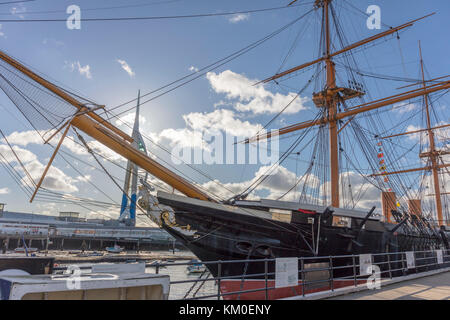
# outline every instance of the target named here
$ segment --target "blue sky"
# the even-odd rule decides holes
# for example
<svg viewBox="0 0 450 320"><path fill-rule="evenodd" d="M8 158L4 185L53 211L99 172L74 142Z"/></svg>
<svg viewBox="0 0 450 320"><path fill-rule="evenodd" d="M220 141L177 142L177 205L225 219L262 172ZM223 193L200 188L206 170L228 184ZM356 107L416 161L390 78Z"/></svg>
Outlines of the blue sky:
<svg viewBox="0 0 450 320"><path fill-rule="evenodd" d="M136 98L138 89L145 93L191 72L190 68L201 68L263 37L310 10L310 0L297 2L302 5L288 9L237 16L230 16L142 21L82 22L80 30L68 30L64 22L40 23L14 23L2 22L0 42L3 50L53 79L108 107ZM261 113L237 107L239 103L246 105L258 98L256 93L248 92L243 86L276 73L301 27L307 28L283 68L289 68L317 57L318 45L318 13L312 13L310 20L301 20L292 27L250 52L203 77L175 91L142 106L141 114L145 119L141 126L147 135L160 139L160 143L169 147L174 140L166 135L188 128L186 119L199 119L201 112L207 121L220 126L212 117L229 117L230 124L253 129L265 124L274 116L274 111ZM372 35L380 31L366 29L366 18L349 6L348 2L363 12L371 4L379 5L382 11L382 22L392 27L435 11L436 15L416 24L407 31L400 34L400 41L394 38L354 55L361 70L416 79L419 75L418 52L417 41L421 40L428 73L432 77L447 75L450 67L447 55L450 50L448 38L450 7L447 0L420 1L336 0L335 7L341 19L347 41L352 42ZM290 2L277 0L217 1L193 0L167 1L124 1L120 0L96 1L37 0L20 4L0 5L0 19L65 19L68 15L63 13L70 4L80 5L82 18L184 15L202 13L232 12L281 6ZM27 199L2 168L0 189L8 188L0 197L0 202L6 202L10 210L56 213L69 208L84 212L83 208L43 203L29 204ZM239 166L204 165L198 167L234 190L244 181L249 181L262 169L259 165ZM0 126L6 134L31 130L10 101L1 93L0 98L1 113ZM317 111L311 101L305 101L297 112L286 112L270 128L274 128L314 118ZM61 169L78 191L72 193L81 197L91 196L106 200L80 179L61 159L57 159L54 166ZM283 87L273 84L265 85L263 94L288 95L303 86L312 73L306 72L285 82ZM398 92L396 88L406 83L367 79L367 85L373 99ZM102 174L80 165L79 168L112 197L119 201L120 193ZM284 165L287 182L292 181L306 168L306 163L288 160ZM19 147L34 153L44 165L52 150L36 143L24 144ZM395 123L405 119L408 113L394 110L382 116L388 128L395 128ZM448 121L448 103L445 95L436 105L439 110L440 120ZM226 86L239 80L242 85L237 93ZM116 9L89 10L96 8L131 5L139 7ZM423 127L422 118L416 117L406 124ZM123 171L109 164L110 171L118 177L123 177ZM421 165L415 156L409 155L408 166ZM204 177L188 172L198 183L207 183ZM269 187L260 195L281 194L282 190L273 193ZM281 142L280 149L285 150L293 140ZM302 97L311 97L314 87L305 91ZM413 139L405 140L404 144L413 143ZM406 129L407 125L389 132ZM371 203L375 201L376 196L372 194ZM56 11L56 13L34 13ZM128 65L128 72L122 67Z"/></svg>

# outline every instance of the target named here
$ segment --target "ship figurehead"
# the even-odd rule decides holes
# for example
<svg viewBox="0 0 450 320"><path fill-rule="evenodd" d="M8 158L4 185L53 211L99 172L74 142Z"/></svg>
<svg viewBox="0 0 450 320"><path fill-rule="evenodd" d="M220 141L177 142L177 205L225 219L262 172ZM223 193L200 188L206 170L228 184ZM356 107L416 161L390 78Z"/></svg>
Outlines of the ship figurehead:
<svg viewBox="0 0 450 320"><path fill-rule="evenodd" d="M155 196L154 196L149 192L154 189L147 183L141 180L142 185L139 187L138 202L139 206L146 211L149 218L161 228L169 228L177 232L182 234L184 236L196 238L199 237L196 230L193 230L189 224L185 225L181 225L177 223L175 214L174 210L170 207L165 205L160 204Z"/></svg>

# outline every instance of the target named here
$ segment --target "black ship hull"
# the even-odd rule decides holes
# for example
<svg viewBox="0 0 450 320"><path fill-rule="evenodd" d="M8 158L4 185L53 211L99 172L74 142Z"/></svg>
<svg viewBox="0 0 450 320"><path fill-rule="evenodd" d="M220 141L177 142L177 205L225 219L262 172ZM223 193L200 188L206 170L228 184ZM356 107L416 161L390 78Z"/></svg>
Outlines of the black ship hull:
<svg viewBox="0 0 450 320"><path fill-rule="evenodd" d="M190 250L202 261L250 260L287 257L315 257L402 252L431 250L448 247L442 237L447 237L435 230L414 230L406 224L399 225L374 221L366 221L362 227L363 218L352 218L350 227L334 226L332 213L294 212L290 222L277 221L269 218L253 215L251 211L246 209L229 210L230 206L205 206L190 202L185 202L175 199L159 198L160 202L174 209L175 223L162 219L162 227ZM241 262L237 263L222 263L220 270L220 277L235 277L244 275L264 278L265 266L263 262ZM344 277L354 273L351 268L343 268L334 271L334 277ZM214 276L219 276L218 263L206 266ZM352 258L342 258L338 261L340 266L353 265ZM387 262L387 257L374 255L374 263ZM402 269L401 263L392 263L391 269ZM195 235L186 234L180 226L195 232ZM400 255L390 255L390 261L400 260ZM274 272L274 263L270 263L268 272ZM314 263L315 259L308 259L308 263Z"/></svg>

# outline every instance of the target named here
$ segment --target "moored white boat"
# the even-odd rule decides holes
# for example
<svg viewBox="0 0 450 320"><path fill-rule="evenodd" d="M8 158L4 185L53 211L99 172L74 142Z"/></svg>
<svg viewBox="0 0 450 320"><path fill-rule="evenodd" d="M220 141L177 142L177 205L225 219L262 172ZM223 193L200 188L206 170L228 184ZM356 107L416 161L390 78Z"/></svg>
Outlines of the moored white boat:
<svg viewBox="0 0 450 320"><path fill-rule="evenodd" d="M19 253L27 253L25 252L32 253L40 251L37 249L39 248L30 247L32 248L26 248L26 249L23 247L19 247L14 249L14 252Z"/></svg>
<svg viewBox="0 0 450 320"><path fill-rule="evenodd" d="M117 244L112 247L106 247L106 251L110 253L121 253L124 249L125 248L118 246Z"/></svg>
<svg viewBox="0 0 450 320"><path fill-rule="evenodd" d="M205 265L200 263L200 261L194 259L189 262L194 263L188 266L187 267L187 273L189 274L202 273L206 271L206 269Z"/></svg>

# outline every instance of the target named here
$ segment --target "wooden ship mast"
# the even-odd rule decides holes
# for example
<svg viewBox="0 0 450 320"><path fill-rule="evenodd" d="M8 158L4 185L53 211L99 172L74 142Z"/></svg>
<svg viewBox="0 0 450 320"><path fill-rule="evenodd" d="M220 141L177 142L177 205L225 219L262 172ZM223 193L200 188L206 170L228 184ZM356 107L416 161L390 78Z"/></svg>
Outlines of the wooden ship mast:
<svg viewBox="0 0 450 320"><path fill-rule="evenodd" d="M450 164L438 165L437 156L441 154L435 148L433 132L430 122L428 102L428 94L450 88L450 81L443 81L430 85L426 83L423 71L423 62L421 57L422 73L422 88L416 89L353 107L343 112L338 112L338 103L363 96L365 92L345 87L336 87L336 71L333 57L397 32L411 26L416 22L433 15L433 13L357 42L335 52L331 52L331 39L329 8L332 0L316 0L315 7L322 10L325 29L325 53L322 57L278 73L262 81L264 83L270 82L292 73L306 68L321 62L325 62L326 68L326 86L324 90L313 94L313 101L318 108L323 108L327 111L325 116L317 120L303 122L279 129L275 134L282 135L314 126L327 124L329 133L329 160L331 187L331 206L340 208L339 173L339 145L338 138L340 131L352 121L356 115L417 97L424 96L427 110L427 129L430 141L430 152L421 155L421 157L429 157L431 161L430 167L401 171L406 172L432 169L436 196L436 205L439 224L444 223L438 178L438 169L450 166ZM275 133L266 133L247 139L244 143L249 143L273 137ZM347 121L338 129L338 121L343 119ZM402 172L391 172L390 175Z"/></svg>
<svg viewBox="0 0 450 320"><path fill-rule="evenodd" d="M442 150L437 150L436 147L435 135L434 130L445 128L450 126L450 124L447 124L434 127L431 126L430 108L428 95L424 95L424 99L426 120L426 129L411 131L385 137L381 139L386 139L398 136L400 136L420 133L423 132L427 132L429 147L429 151L420 153L419 158L428 158L430 165L425 167L391 172L385 172L382 174L373 174L370 176L389 175L421 171L431 171L434 190L435 203L438 221L439 225L450 224L443 216L443 209L441 195L445 195L449 193L442 193L439 181L439 170L450 166L450 164L439 164L438 160L440 156L450 154L450 151ZM423 85L421 86L425 89L427 81L425 80L424 63L422 53L421 44L419 40L420 65L421 69L422 82L417 84ZM421 208L415 208L418 212Z"/></svg>

